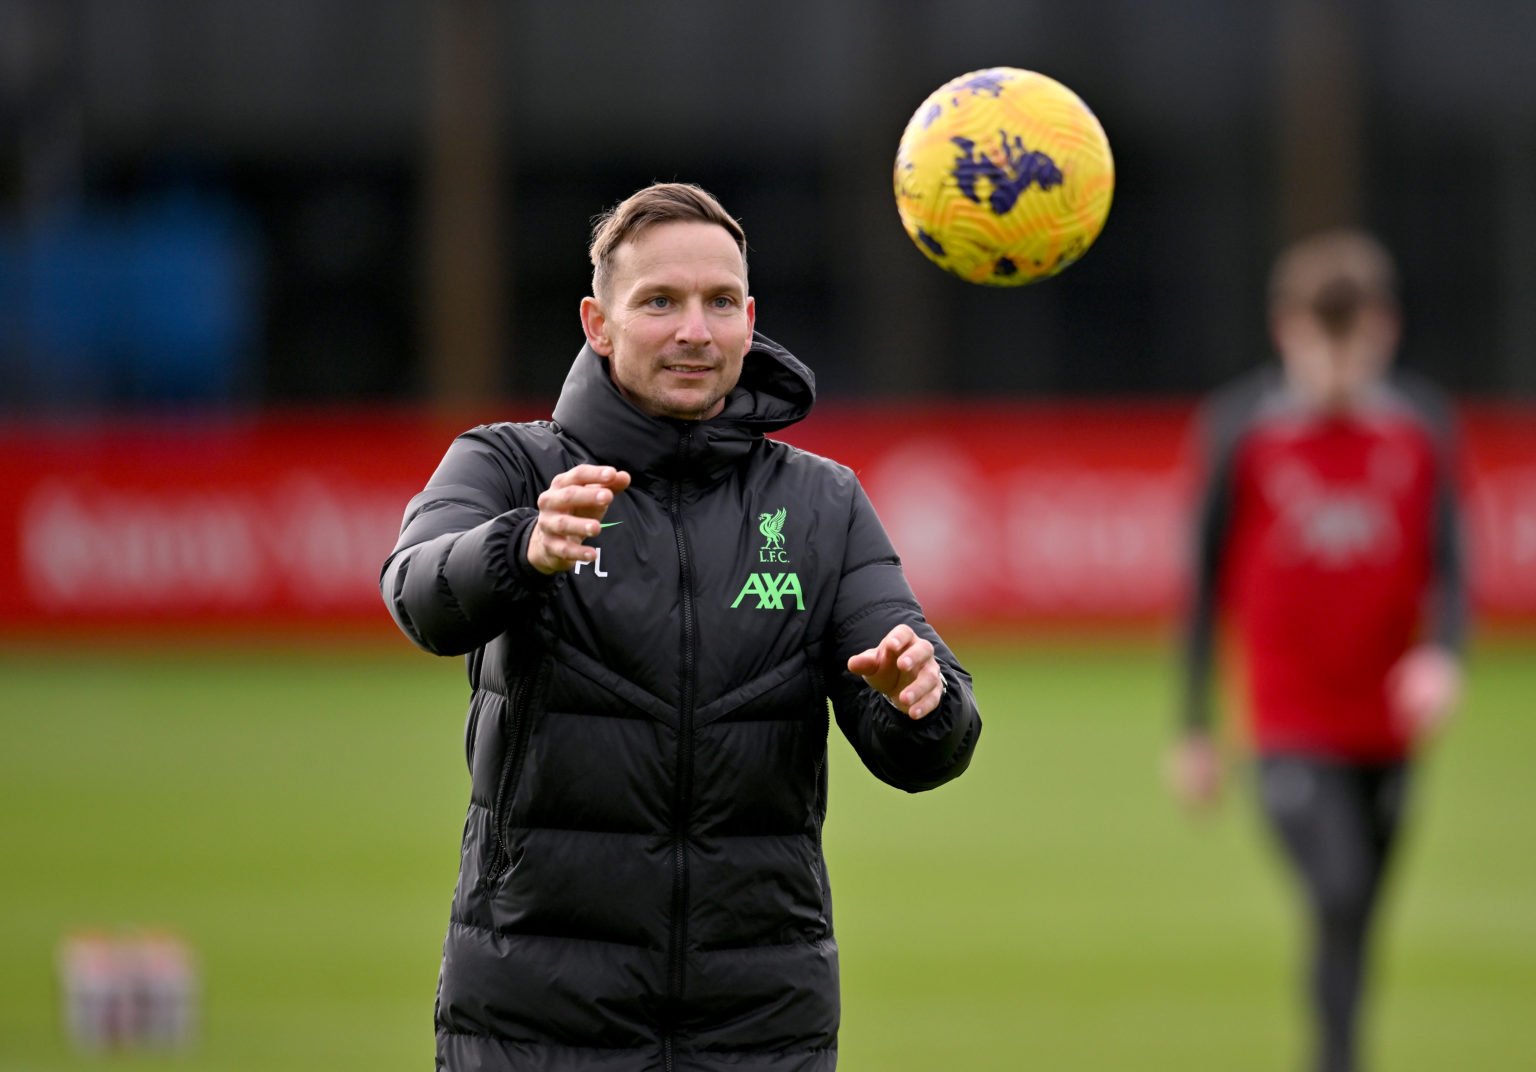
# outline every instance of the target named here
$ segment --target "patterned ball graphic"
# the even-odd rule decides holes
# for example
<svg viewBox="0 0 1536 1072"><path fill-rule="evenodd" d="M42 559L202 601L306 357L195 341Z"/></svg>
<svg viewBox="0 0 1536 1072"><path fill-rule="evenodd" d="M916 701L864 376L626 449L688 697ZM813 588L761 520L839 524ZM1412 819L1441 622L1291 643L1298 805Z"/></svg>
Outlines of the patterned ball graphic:
<svg viewBox="0 0 1536 1072"><path fill-rule="evenodd" d="M894 189L901 223L920 251L937 265L969 282L997 286L1023 285L1053 276L1084 256L1106 223L1114 189L1114 166L1108 140L1097 118L1074 92L1048 76L1019 68L996 67L960 75L933 92L913 114L900 140L894 170Z"/></svg>

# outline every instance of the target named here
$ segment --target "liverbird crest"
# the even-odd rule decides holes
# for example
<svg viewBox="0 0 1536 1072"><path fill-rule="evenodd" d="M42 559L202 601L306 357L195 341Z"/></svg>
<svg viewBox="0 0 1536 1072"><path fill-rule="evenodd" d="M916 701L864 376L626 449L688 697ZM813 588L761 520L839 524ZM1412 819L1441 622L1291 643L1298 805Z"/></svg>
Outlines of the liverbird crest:
<svg viewBox="0 0 1536 1072"><path fill-rule="evenodd" d="M787 508L781 507L774 513L764 512L760 514L759 530L765 539L764 549L781 549L785 543L782 531L787 515Z"/></svg>

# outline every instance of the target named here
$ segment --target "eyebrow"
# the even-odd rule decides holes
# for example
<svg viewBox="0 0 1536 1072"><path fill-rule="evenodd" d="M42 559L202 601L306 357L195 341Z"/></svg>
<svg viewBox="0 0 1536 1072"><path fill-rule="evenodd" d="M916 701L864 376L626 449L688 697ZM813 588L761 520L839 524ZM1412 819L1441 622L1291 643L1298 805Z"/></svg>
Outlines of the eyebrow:
<svg viewBox="0 0 1536 1072"><path fill-rule="evenodd" d="M658 294L673 295L693 288L689 285L680 285L668 280L654 280L643 281L629 292L632 300L641 300ZM701 290L708 295L717 295L725 293L744 298L749 292L744 280L734 276L727 280L723 278L706 284Z"/></svg>

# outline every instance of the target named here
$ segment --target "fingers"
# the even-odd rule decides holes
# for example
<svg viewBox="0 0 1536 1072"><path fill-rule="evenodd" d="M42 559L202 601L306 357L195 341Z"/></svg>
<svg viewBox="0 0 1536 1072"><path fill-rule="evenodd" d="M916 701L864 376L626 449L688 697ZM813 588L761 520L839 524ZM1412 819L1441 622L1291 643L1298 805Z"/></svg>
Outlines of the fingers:
<svg viewBox="0 0 1536 1072"><path fill-rule="evenodd" d="M874 674L880 669L879 648L871 648L850 657L847 665L850 672L867 678Z"/></svg>
<svg viewBox="0 0 1536 1072"><path fill-rule="evenodd" d="M917 635L909 626L899 625L887 636L885 644L891 647L899 680L902 685L901 690L894 698L898 706L905 707L910 718L920 719L937 708L944 689L942 674L931 643Z"/></svg>
<svg viewBox="0 0 1536 1072"><path fill-rule="evenodd" d="M862 673L869 672L856 669L852 664L856 660L869 669L878 669L896 667L902 655L913 642L928 643L920 640L909 626L903 624L895 627L875 646L850 658L850 670ZM931 656L932 649L930 644L928 650Z"/></svg>
<svg viewBox="0 0 1536 1072"><path fill-rule="evenodd" d="M878 675L889 675L896 671L896 662L901 652L901 641L907 636L915 636L908 626L900 625L895 628L874 647L850 657L848 665L849 670L867 678Z"/></svg>
<svg viewBox="0 0 1536 1072"><path fill-rule="evenodd" d="M582 464L556 476L538 498L539 516L530 533L527 552L528 561L542 573L552 574L595 559L596 551L582 542L602 531L601 520L616 496L628 487L631 479L628 473L609 466Z"/></svg>
<svg viewBox="0 0 1536 1072"><path fill-rule="evenodd" d="M564 513L578 513L598 520L617 494L629 487L630 477L628 473L605 466L581 465L554 477L548 490L541 493L537 501L540 510Z"/></svg>
<svg viewBox="0 0 1536 1072"><path fill-rule="evenodd" d="M938 661L930 657L913 683L902 689L896 700L898 706L904 707L908 716L915 721L924 718L938 708L945 692L945 685Z"/></svg>
<svg viewBox="0 0 1536 1072"><path fill-rule="evenodd" d="M941 670L931 643L916 634L910 626L902 624L892 629L876 646L850 657L848 664L849 671L860 675L873 687L914 720L922 718L936 710L942 700L945 688Z"/></svg>
<svg viewBox="0 0 1536 1072"><path fill-rule="evenodd" d="M579 562L590 561L595 557L595 549L584 545L582 541L600 531L600 522L572 514L541 512L529 537L529 561L544 572L551 573L570 568Z"/></svg>
<svg viewBox="0 0 1536 1072"><path fill-rule="evenodd" d="M574 485L604 485L616 493L628 488L631 477L627 472L608 466L585 463L557 475L551 482L551 490Z"/></svg>
<svg viewBox="0 0 1536 1072"><path fill-rule="evenodd" d="M925 662L933 659L934 651L930 642L918 636L907 624L895 626L882 643L881 647L890 651L898 669L905 672L914 672Z"/></svg>

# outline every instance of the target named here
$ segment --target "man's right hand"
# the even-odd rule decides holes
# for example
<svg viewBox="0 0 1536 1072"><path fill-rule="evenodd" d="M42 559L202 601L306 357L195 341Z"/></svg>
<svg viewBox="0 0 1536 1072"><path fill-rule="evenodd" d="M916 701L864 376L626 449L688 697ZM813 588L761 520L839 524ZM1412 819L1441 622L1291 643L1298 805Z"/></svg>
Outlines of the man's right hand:
<svg viewBox="0 0 1536 1072"><path fill-rule="evenodd" d="M1208 809L1216 803L1220 795L1222 779L1222 763L1220 753L1216 745L1205 732L1188 732L1174 745L1168 757L1166 774L1173 794L1187 807L1197 810Z"/></svg>
<svg viewBox="0 0 1536 1072"><path fill-rule="evenodd" d="M628 488L631 474L608 466L582 464L556 476L537 501L539 515L529 534L526 555L528 563L541 573L549 575L569 570L579 563L593 561L597 552L583 543L586 538L597 535L601 528L601 520L617 494Z"/></svg>

